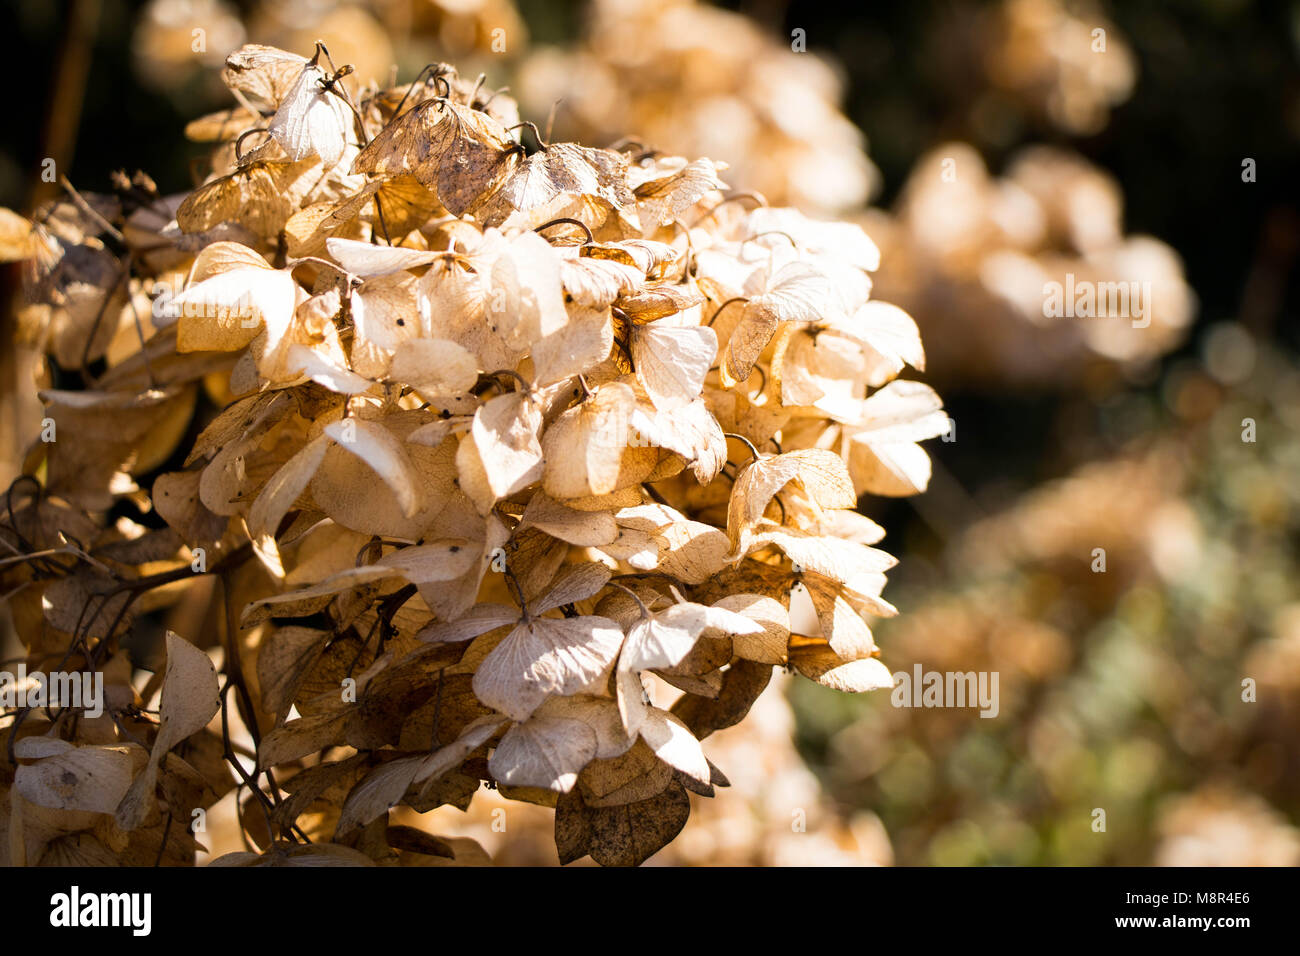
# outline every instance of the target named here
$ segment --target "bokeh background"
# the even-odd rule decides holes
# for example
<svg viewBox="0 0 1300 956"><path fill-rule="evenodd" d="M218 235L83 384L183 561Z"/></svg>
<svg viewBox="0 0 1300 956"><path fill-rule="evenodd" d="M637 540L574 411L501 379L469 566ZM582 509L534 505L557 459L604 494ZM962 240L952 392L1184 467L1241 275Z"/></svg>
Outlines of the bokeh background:
<svg viewBox="0 0 1300 956"><path fill-rule="evenodd" d="M1300 188L1300 3L1215 0L1073 3L1066 0L961 0L806 7L772 0L714 5L676 0L148 0L23 1L12 6L11 46L25 62L0 131L0 204L28 213L58 187L39 178L46 157L79 188L105 190L114 169L146 170L164 193L189 189L203 146L185 143L185 123L227 103L218 74L226 53L247 41L307 52L317 37L364 78L409 80L424 64L445 59L518 97L524 115L560 137L604 145L627 135L666 151L727 160L729 184L815 215L859 221L883 250L874 295L905 307L920 324L929 359L924 378L943 394L956 439L928 443L935 470L928 493L873 509L900 563L885 594L903 613L875 629L891 670L998 671L1000 711L895 708L885 693L850 698L793 677L774 681L744 725L714 735L705 749L735 784L713 801L698 801L686 830L654 863L1105 864L1300 865ZM475 837L498 862L554 862L549 811L511 803L504 833L495 794L484 791L468 813L440 809L439 831ZM1043 282L1078 279L1151 282L1150 323L1043 316ZM6 346L1 361L0 479L7 485L39 420L22 350ZM4 302L17 292L17 270L0 275Z"/></svg>

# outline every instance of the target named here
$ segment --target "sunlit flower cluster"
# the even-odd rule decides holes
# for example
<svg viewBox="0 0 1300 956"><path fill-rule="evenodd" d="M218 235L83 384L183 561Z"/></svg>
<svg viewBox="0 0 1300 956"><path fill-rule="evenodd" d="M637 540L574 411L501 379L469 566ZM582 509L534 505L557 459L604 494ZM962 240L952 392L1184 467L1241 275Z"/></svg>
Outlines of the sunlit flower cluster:
<svg viewBox="0 0 1300 956"><path fill-rule="evenodd" d="M90 827L93 841L138 841L186 860L196 844L168 823L212 803L240 777L249 794L240 825L263 852L226 856L224 863L389 862L411 854L461 858L456 848L384 827L390 807L465 806L484 780L509 798L554 806L559 859L638 864L678 833L689 814L688 791L709 795L728 782L699 741L741 720L779 665L837 690L866 691L890 685L869 622L896 612L880 595L894 558L875 547L885 532L856 510L860 494L908 495L926 487L930 461L917 443L949 427L936 393L899 373L925 364L918 330L904 311L870 297L878 250L856 225L819 222L729 191L721 162L544 140L507 97L438 64L393 90L363 86L319 44L311 57L251 44L230 55L222 76L239 105L190 124L190 137L214 143L211 177L189 195L161 197L147 176L117 177L114 196L74 196L42 210L29 232L16 228L8 254L28 257L26 332L49 353L42 396L48 429L12 490L4 540L20 558L4 567L34 668L63 658L107 674L112 704L98 721L28 709L12 725L14 788L44 821L25 837L29 863ZM188 608L191 628L168 634L163 679L137 689L125 642L137 615ZM234 709L251 736L254 765L234 757L228 722ZM815 610L810 634L793 631L788 606L797 587ZM221 683L203 646L220 644ZM160 720L141 708L161 689ZM222 624L193 610L212 600Z"/></svg>

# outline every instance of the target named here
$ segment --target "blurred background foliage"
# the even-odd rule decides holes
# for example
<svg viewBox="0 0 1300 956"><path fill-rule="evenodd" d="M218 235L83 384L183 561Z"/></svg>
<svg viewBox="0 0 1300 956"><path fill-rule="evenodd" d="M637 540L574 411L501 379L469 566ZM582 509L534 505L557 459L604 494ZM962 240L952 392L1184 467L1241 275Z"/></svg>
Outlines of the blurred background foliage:
<svg viewBox="0 0 1300 956"><path fill-rule="evenodd" d="M144 168L165 193L188 189L204 175L182 133L190 118L227 105L218 73L226 52L249 40L305 51L318 36L364 77L409 79L427 62L445 59L511 89L528 117L564 136L602 144L627 134L661 149L728 160L731 186L863 224L885 254L875 291L916 316L931 360L927 373L956 423L955 440L929 443L935 469L929 492L875 512L901 562L885 595L903 611L876 631L892 670L998 671L1001 701L994 720L970 710L893 708L887 694L846 697L804 681L786 682L796 720L782 706L754 724L774 742L794 735L807 765L743 741L722 744L743 760L771 762L752 776L747 808L698 817L665 859L682 862L1117 863L1300 864L1300 291L1296 266L1300 243L1300 2L1163 0L1101 4L1050 0L937 0L897 4L799 5L769 0L711 6L674 0L356 0L69 0L16 3L10 39L28 64L0 139L0 203L27 213L55 187L38 179L45 156L82 189L105 189L112 170ZM1153 324L1042 317L1042 280L1070 272L1096 280L1151 281ZM812 813L807 835L790 826L791 807ZM1243 701L1243 679L1254 681L1256 701ZM1093 571L1096 548L1105 549L1105 573Z"/></svg>

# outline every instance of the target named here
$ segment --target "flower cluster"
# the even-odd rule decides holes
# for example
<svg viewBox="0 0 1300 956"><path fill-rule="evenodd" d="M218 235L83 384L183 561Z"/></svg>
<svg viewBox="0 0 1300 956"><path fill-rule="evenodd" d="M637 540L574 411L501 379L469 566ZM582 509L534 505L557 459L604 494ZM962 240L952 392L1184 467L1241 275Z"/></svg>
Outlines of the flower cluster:
<svg viewBox="0 0 1300 956"><path fill-rule="evenodd" d="M1071 135L1094 135L1108 123L1110 111L1130 97L1137 78L1136 57L1122 34L1092 2L1068 3L1057 0L1004 0L988 11L978 33L983 69L992 88Z"/></svg>
<svg viewBox="0 0 1300 956"><path fill-rule="evenodd" d="M838 109L844 83L832 65L804 49L807 39L800 29L784 40L767 35L750 17L691 0L594 0L581 42L574 48L543 48L529 55L519 71L521 99L527 110L542 116L554 108L557 128L577 138L608 142L631 132L657 147L684 153L724 157L731 165L736 186L758 190L771 201L834 216L862 206L879 187L879 172L866 154L864 136Z"/></svg>
<svg viewBox="0 0 1300 956"><path fill-rule="evenodd" d="M390 77L393 63L422 63L432 49L441 57L455 60L468 73L471 65L486 67L489 56L497 70L504 56L514 56L528 47L528 31L513 0L249 0L235 4L227 0L146 0L135 19L131 50L134 71L148 87L173 100L181 114L195 111L193 104L220 102L223 88L218 77L226 52L250 41L290 49L310 48L318 40L355 67L356 75L364 80Z"/></svg>
<svg viewBox="0 0 1300 956"><path fill-rule="evenodd" d="M883 265L877 277L877 291L915 316L931 345L932 373L938 381L1054 388L1111 378L1126 369L1138 369L1181 345L1190 327L1197 304L1177 252L1155 236L1125 234L1122 193L1115 179L1071 150L1032 145L1014 154L1003 176L993 176L974 147L956 142L940 145L918 159L892 211L872 210L861 220L882 249Z"/></svg>
<svg viewBox="0 0 1300 956"><path fill-rule="evenodd" d="M191 137L215 142L212 177L186 197L160 197L147 177L119 178L116 197L76 197L42 211L18 255L31 253L25 326L52 356L43 399L53 435L33 448L1 535L23 558L3 570L23 591L17 620L36 666L62 655L110 675L107 723L28 710L10 732L15 790L40 813L71 814L29 836L29 859L79 829L123 843L147 832L162 855L171 826L231 787L220 753L251 791L243 828L269 853L232 856L227 862L382 862L412 854L458 857L450 845L385 824L390 806L466 806L483 780L511 798L554 806L560 859L637 864L674 837L689 815L688 791L710 795L727 781L699 740L741 720L779 665L841 691L889 687L868 621L896 613L880 593L894 558L875 547L884 530L856 510L860 494L907 495L925 487L930 461L917 443L949 427L936 393L898 374L925 361L916 327L903 310L869 298L878 251L858 226L820 222L728 192L721 163L544 141L507 98L438 65L399 89L356 89L319 44L312 58L252 45L229 56L223 77L240 105L190 124ZM171 607L194 641L169 633L163 679L137 694L124 641L137 615ZM200 645L220 643L223 675L256 750L251 768L232 755L229 700ZM789 603L800 587L816 611L816 634L792 633ZM210 614L206 573L223 581ZM160 722L141 708L161 688ZM220 710L223 735L203 730Z"/></svg>

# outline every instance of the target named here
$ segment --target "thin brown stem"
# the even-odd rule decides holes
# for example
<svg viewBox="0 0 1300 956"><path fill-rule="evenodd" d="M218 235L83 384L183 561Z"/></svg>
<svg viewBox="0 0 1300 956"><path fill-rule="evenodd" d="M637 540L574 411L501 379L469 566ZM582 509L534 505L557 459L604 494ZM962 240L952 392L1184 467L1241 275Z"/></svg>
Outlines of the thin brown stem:
<svg viewBox="0 0 1300 956"><path fill-rule="evenodd" d="M742 442L749 450L751 454L751 461L755 461L759 460L761 456L757 448L750 439L742 435L734 433L724 432L724 436Z"/></svg>
<svg viewBox="0 0 1300 956"><path fill-rule="evenodd" d="M594 237L590 229L585 223L578 219L569 217L560 217L547 222L535 227L533 231L540 233L549 227L561 224L567 224L576 226L583 230L586 238L584 245L595 243Z"/></svg>
<svg viewBox="0 0 1300 956"><path fill-rule="evenodd" d="M729 299L722 303L707 322L706 326L711 327L720 314L730 305L736 302L748 302L748 297L738 296Z"/></svg>

